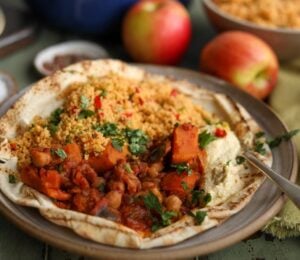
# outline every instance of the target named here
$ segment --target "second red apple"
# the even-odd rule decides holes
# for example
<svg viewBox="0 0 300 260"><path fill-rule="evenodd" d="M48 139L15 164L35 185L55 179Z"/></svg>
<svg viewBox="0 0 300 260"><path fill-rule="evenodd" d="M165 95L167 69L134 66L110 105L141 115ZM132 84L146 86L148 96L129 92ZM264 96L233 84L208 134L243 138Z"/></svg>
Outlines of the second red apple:
<svg viewBox="0 0 300 260"><path fill-rule="evenodd" d="M266 97L273 89L277 81L278 71L278 62L274 52L268 45L259 38L251 34L238 31L231 31L220 34L205 46L201 53L200 62L201 70L208 73L221 78L244 90L257 98L262 99Z"/></svg>

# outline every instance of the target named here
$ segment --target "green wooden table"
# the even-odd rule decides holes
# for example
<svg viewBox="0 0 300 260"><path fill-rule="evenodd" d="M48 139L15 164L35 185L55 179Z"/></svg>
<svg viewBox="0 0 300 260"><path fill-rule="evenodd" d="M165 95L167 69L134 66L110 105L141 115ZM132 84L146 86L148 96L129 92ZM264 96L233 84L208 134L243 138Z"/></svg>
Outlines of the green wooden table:
<svg viewBox="0 0 300 260"><path fill-rule="evenodd" d="M84 257L77 255L55 248L27 235L12 224L6 219L0 215L0 260L19 259L50 259L54 260L69 259L84 259ZM198 259L263 259L284 259L293 260L300 259L300 238L294 238L283 240L274 239L259 232L250 238L233 246L215 253ZM68 34L42 26L34 42L30 45L0 60L0 69L9 73L16 79L20 89L25 87L39 79L40 77L35 71L33 67L33 60L37 52L50 45L62 41L79 38L79 36ZM209 24L200 6L199 2L196 0L190 6L193 24L193 38L189 48L180 66L186 67L192 69L197 70L198 66L199 52L203 45L216 34ZM112 57L117 58L128 59L118 39L110 40L100 38L96 40L108 49ZM21 8L25 8L20 1L13 1L5 0Z"/></svg>

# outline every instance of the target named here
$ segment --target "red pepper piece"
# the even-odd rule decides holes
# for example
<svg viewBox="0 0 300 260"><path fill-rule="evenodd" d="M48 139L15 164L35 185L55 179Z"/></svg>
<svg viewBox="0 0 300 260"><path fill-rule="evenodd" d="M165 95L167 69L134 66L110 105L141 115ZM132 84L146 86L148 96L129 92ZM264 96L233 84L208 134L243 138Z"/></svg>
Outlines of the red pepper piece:
<svg viewBox="0 0 300 260"><path fill-rule="evenodd" d="M102 104L100 96L99 95L95 97L94 102L95 109L101 109L102 108Z"/></svg>
<svg viewBox="0 0 300 260"><path fill-rule="evenodd" d="M227 134L227 133L224 129L218 128L215 130L215 136L218 137L222 138L226 136Z"/></svg>

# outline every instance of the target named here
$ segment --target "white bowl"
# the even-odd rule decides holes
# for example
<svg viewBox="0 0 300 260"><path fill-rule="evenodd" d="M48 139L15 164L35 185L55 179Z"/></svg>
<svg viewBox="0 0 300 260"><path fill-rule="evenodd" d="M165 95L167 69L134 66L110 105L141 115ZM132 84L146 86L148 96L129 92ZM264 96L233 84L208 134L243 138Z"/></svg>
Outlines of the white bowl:
<svg viewBox="0 0 300 260"><path fill-rule="evenodd" d="M50 75L52 72L46 69L43 65L47 62L51 62L56 56L63 55L81 55L89 57L89 59L93 59L108 58L109 56L108 52L101 46L91 42L85 41L70 41L51 46L39 52L36 56L34 60L34 65L37 71L43 75Z"/></svg>

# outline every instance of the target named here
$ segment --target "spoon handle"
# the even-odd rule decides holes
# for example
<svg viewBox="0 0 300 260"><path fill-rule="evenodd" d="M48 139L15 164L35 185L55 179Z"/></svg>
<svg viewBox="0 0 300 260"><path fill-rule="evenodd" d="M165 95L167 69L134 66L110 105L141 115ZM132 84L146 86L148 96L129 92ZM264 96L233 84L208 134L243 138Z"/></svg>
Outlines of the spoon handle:
<svg viewBox="0 0 300 260"><path fill-rule="evenodd" d="M296 206L300 209L300 187L285 178L274 171L262 162L256 158L256 157L253 152L246 151L244 154L245 159L251 163L254 166L260 170L274 182L275 182L280 189L293 201Z"/></svg>

